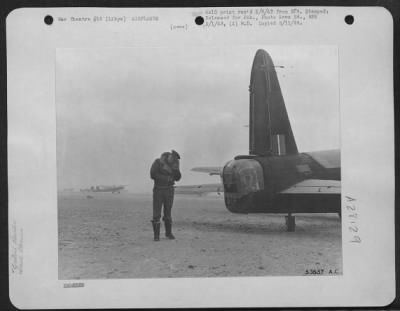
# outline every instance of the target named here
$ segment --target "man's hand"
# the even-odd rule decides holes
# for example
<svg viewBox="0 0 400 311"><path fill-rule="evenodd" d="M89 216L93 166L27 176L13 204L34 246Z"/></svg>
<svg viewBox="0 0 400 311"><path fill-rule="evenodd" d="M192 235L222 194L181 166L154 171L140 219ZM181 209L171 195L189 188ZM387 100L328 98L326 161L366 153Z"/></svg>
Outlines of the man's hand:
<svg viewBox="0 0 400 311"><path fill-rule="evenodd" d="M180 163L179 159L174 159L173 164L172 162L171 168L174 170L179 170Z"/></svg>

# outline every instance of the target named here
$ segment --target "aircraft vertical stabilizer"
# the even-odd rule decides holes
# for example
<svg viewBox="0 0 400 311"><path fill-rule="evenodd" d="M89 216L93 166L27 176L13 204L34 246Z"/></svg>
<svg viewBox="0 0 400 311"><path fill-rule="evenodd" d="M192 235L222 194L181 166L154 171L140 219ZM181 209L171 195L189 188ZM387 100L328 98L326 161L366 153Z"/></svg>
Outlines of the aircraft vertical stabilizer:
<svg viewBox="0 0 400 311"><path fill-rule="evenodd" d="M297 154L298 150L291 127L277 76L273 62L269 54L265 51L260 49L256 53L254 59L251 73L250 88L250 124L249 128L250 134L250 149L249 151L251 155L274 155Z"/></svg>

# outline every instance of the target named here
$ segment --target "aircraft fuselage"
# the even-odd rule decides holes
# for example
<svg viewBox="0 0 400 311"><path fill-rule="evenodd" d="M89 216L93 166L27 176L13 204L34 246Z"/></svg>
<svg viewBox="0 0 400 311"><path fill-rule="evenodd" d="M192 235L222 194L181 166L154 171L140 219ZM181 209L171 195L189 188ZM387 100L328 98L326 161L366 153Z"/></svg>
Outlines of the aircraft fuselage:
<svg viewBox="0 0 400 311"><path fill-rule="evenodd" d="M330 194L325 193L317 194L302 193L286 195L284 190L300 182L311 179L328 180L340 180L340 153L338 149L327 152L300 153L295 155L273 156L239 156L225 165L222 174L225 203L228 210L234 213L286 213L293 212L300 213L323 212L340 212L340 194L334 193Z"/></svg>

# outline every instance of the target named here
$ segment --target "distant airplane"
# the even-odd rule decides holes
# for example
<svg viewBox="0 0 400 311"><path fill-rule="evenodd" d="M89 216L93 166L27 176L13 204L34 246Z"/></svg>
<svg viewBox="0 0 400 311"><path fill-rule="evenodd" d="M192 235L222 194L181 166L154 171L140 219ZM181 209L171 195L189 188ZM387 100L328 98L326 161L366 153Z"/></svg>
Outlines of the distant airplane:
<svg viewBox="0 0 400 311"><path fill-rule="evenodd" d="M126 185L114 185L112 186L91 186L90 188L86 189L82 189L79 191L84 192L105 192L118 193L118 194L123 190L124 190Z"/></svg>
<svg viewBox="0 0 400 311"><path fill-rule="evenodd" d="M286 224L288 231L295 231L295 220L294 213L341 213L341 175L340 150L333 150L299 153L294 137L273 62L269 54L263 50L257 50L251 71L250 88L249 155L241 155L237 156L223 167L198 167L191 170L221 176L225 203L228 210L234 213L287 213ZM196 189L200 192L209 189L206 185L202 185ZM195 191L197 186L192 186L186 190ZM184 191L181 185L177 190Z"/></svg>
<svg viewBox="0 0 400 311"><path fill-rule="evenodd" d="M175 189L175 193L178 194L193 195L197 195L201 196L207 193L210 193L215 192L220 195L223 191L223 186L220 182L219 184L214 184L194 185L189 185L177 186Z"/></svg>
<svg viewBox="0 0 400 311"><path fill-rule="evenodd" d="M72 188L65 188L61 190L64 192L72 192L75 190Z"/></svg>
<svg viewBox="0 0 400 311"><path fill-rule="evenodd" d="M207 173L212 176L213 175L221 175L222 171L222 168L220 167L196 167L191 169L193 171Z"/></svg>

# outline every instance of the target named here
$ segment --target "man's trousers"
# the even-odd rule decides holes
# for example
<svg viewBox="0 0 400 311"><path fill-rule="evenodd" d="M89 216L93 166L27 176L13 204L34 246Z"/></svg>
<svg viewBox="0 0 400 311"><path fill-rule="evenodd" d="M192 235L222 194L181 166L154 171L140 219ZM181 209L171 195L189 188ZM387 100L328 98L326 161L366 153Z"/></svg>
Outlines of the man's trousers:
<svg viewBox="0 0 400 311"><path fill-rule="evenodd" d="M170 187L166 188L153 188L153 222L157 223L160 222L162 212L162 208L164 212L163 219L164 221L170 223L172 222L171 211L173 205L174 193L174 187Z"/></svg>

